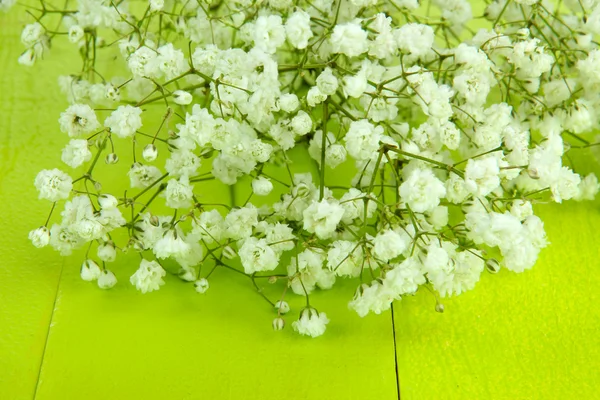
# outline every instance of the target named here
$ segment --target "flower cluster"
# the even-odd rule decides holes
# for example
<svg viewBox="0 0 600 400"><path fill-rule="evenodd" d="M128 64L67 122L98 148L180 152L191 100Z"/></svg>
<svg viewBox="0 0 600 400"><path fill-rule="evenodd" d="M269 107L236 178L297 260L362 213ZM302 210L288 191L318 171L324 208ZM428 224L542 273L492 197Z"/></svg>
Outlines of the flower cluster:
<svg viewBox="0 0 600 400"><path fill-rule="evenodd" d="M473 289L484 270L521 272L532 267L547 243L542 222L534 213L534 203L593 199L600 187L595 176L576 174L569 154L588 152L597 145L592 133L600 127L600 48L594 38L600 34L600 1L564 1L558 9L548 0L489 0L483 16L474 15L468 0L202 0L195 2L156 0L141 3L106 0L69 0L64 7L51 7L43 1L27 10L36 20L24 28L21 38L25 49L18 62L29 66L48 56L52 41L66 39L83 62L60 78L59 85L70 104L57 120L66 144L61 157L64 167L42 170L34 180L40 198L50 201L52 209L45 225L29 233L36 247L49 245L64 255L84 246L87 250L80 277L105 289L117 284L119 253L138 252L142 263L129 280L142 294L161 289L167 273L176 275L200 293L208 291L211 273L218 268L242 274L275 311L274 330L283 329L291 292L306 299L291 327L299 333L315 337L323 334L330 319L310 301L313 291L331 289L339 279L354 279L358 289L348 306L362 316L387 311L394 301L424 289L434 294L437 311L444 311L440 299ZM281 286L281 296L273 300L261 290L264 283ZM229 199L211 199L214 183L226 189ZM123 162L132 164L125 176L119 172ZM14 0L2 0L0 10L9 9Z"/></svg>

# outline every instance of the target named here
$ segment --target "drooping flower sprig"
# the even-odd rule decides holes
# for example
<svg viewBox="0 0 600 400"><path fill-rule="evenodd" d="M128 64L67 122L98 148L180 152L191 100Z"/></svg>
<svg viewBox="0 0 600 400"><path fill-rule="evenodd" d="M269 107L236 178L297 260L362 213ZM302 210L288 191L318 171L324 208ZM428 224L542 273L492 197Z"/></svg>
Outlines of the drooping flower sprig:
<svg viewBox="0 0 600 400"><path fill-rule="evenodd" d="M46 223L29 234L35 247L51 246L65 256L82 247L87 249L80 276L106 290L117 283L119 253L138 252L142 262L129 280L143 294L160 288L168 271L191 283L190 290L206 293L213 270L220 268L241 274L274 310L273 329L283 329L290 295L304 296L306 301L291 326L302 335L321 336L330 320L311 301L311 292L332 288L339 279L353 279L358 289L348 305L361 316L386 311L394 301L423 289L434 294L437 312L444 309L440 299L472 289L484 270L521 272L532 267L547 242L542 222L531 207L538 202L593 199L600 187L594 175L581 176L574 171L571 153L586 155L599 144L594 137L600 119L600 0L539 1L535 0L488 0L484 10L474 11L467 0L268 0L152 0L148 1L82 0L56 4L42 0L23 5L32 22L23 29L21 64L33 65L50 56L50 45L57 41L70 42L73 56L60 49L54 56L81 60L80 65L68 62L58 84L70 104L57 120L56 134L65 138L61 167L41 171L34 180L40 197L52 203ZM271 299L261 288L269 283L281 288L281 295ZM1 0L0 9L11 8L12 0ZM228 196L211 196L218 186Z"/></svg>

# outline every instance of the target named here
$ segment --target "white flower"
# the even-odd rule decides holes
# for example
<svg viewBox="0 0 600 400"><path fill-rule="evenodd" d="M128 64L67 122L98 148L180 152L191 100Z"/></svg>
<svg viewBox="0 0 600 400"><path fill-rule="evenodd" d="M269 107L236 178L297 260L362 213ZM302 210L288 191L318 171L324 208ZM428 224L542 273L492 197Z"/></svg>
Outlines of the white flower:
<svg viewBox="0 0 600 400"><path fill-rule="evenodd" d="M355 277L359 275L363 265L363 251L358 243L344 240L338 240L331 244L327 254L327 267L337 275Z"/></svg>
<svg viewBox="0 0 600 400"><path fill-rule="evenodd" d="M225 228L224 219L218 211L213 209L214 210L202 212L198 219L193 219L193 228L192 233L197 236L207 244L211 244L214 241L219 241L225 236Z"/></svg>
<svg viewBox="0 0 600 400"><path fill-rule="evenodd" d="M170 229L154 244L153 251L157 258L162 259L170 257L178 257L183 256L191 250L190 245L185 241L183 239L180 234L176 233L176 230Z"/></svg>
<svg viewBox="0 0 600 400"><path fill-rule="evenodd" d="M258 210L250 204L242 208L232 210L226 217L224 222L226 231L226 235L232 239L237 240L250 237L252 233L252 229L258 222Z"/></svg>
<svg viewBox="0 0 600 400"><path fill-rule="evenodd" d="M108 242L98 246L97 251L97 255L99 259L105 262L113 262L116 258L117 252L116 254L116 249L113 243L112 242Z"/></svg>
<svg viewBox="0 0 600 400"><path fill-rule="evenodd" d="M157 160L156 159L158 155L158 150L154 144L150 143L144 147L142 154L143 159L148 162L153 162L151 161Z"/></svg>
<svg viewBox="0 0 600 400"><path fill-rule="evenodd" d="M151 12L155 12L159 11L163 9L165 4L164 5L164 0L149 0L149 7Z"/></svg>
<svg viewBox="0 0 600 400"><path fill-rule="evenodd" d="M137 289L143 293L151 292L160 288L166 282L162 279L166 274L166 272L158 262L154 261L150 261L143 259L138 270L129 278L132 285L136 286Z"/></svg>
<svg viewBox="0 0 600 400"><path fill-rule="evenodd" d="M278 101L280 109L288 113L292 113L299 107L300 103L296 94L291 93L287 93L289 94L284 94L279 97Z"/></svg>
<svg viewBox="0 0 600 400"><path fill-rule="evenodd" d="M193 96L188 92L181 90L177 90L173 92L173 99L176 104L183 105L187 105L191 103L193 99Z"/></svg>
<svg viewBox="0 0 600 400"><path fill-rule="evenodd" d="M333 74L331 68L327 67L316 79L316 84L322 94L329 96L334 95L337 90L339 84L337 78Z"/></svg>
<svg viewBox="0 0 600 400"><path fill-rule="evenodd" d="M272 54L276 52L277 48L281 46L285 41L286 35L286 31L283 26L281 17L277 15L269 15L267 16L261 16L257 18L254 25L253 40L256 48L266 53Z"/></svg>
<svg viewBox="0 0 600 400"><path fill-rule="evenodd" d="M384 262L386 262L400 255L407 249L408 245L403 236L402 236L393 230L389 229L379 233L373 240L373 255Z"/></svg>
<svg viewBox="0 0 600 400"><path fill-rule="evenodd" d="M333 53L342 53L350 57L356 57L368 50L367 32L361 28L360 24L353 22L336 25L330 38Z"/></svg>
<svg viewBox="0 0 600 400"><path fill-rule="evenodd" d="M307 103L310 107L314 107L327 99L327 95L321 92L321 91L318 86L315 86L311 87L307 94L306 99Z"/></svg>
<svg viewBox="0 0 600 400"><path fill-rule="evenodd" d="M111 209L117 207L118 203L118 200L113 196L109 194L102 194L98 196L98 202L101 208L104 209Z"/></svg>
<svg viewBox="0 0 600 400"><path fill-rule="evenodd" d="M206 293L210 286L208 280L204 278L202 278L194 282L194 284L196 292L200 293L201 294Z"/></svg>
<svg viewBox="0 0 600 400"><path fill-rule="evenodd" d="M349 129L345 136L346 143L346 147L348 154L357 160L368 160L372 158L375 153L379 150L380 145L379 143L382 137L383 129L381 126L373 126L368 120L362 119L364 120L353 121L350 125Z"/></svg>
<svg viewBox="0 0 600 400"><path fill-rule="evenodd" d="M349 302L349 308L354 309L360 317L364 317L371 311L376 314L380 314L384 311L389 309L394 298L393 292L387 287L377 281L373 281L370 285L363 284L358 288L352 301Z"/></svg>
<svg viewBox="0 0 600 400"><path fill-rule="evenodd" d="M287 39L296 49L305 49L308 44L308 40L313 37L310 25L310 15L304 11L298 10L290 15L287 20L285 26L285 31Z"/></svg>
<svg viewBox="0 0 600 400"><path fill-rule="evenodd" d="M421 58L431 51L434 40L434 32L431 26L413 23L407 23L394 32L394 36L397 42L399 49L404 52Z"/></svg>
<svg viewBox="0 0 600 400"><path fill-rule="evenodd" d="M81 267L80 274L81 278L86 281L91 281L96 280L102 275L102 271L96 262L92 260L88 259L83 262Z"/></svg>
<svg viewBox="0 0 600 400"><path fill-rule="evenodd" d="M309 114L303 111L299 111L297 115L292 119L290 125L295 133L301 136L305 135L311 131L312 129L313 122Z"/></svg>
<svg viewBox="0 0 600 400"><path fill-rule="evenodd" d="M335 231L339 222L344 214L344 209L337 200L336 201L324 199L319 202L313 201L308 208L305 209L303 213L303 228L309 232L314 233L321 239L326 239L331 237Z"/></svg>
<svg viewBox="0 0 600 400"><path fill-rule="evenodd" d="M142 111L140 108L127 105L120 106L114 111L111 114L105 121L104 126L109 128L110 132L121 138L129 137L134 135L138 129L140 129L142 125L141 115Z"/></svg>
<svg viewBox="0 0 600 400"><path fill-rule="evenodd" d="M35 179L35 186L39 192L39 198L48 200L54 202L59 200L68 198L72 189L72 178L64 172L57 169L53 169L51 170L43 170L39 172Z"/></svg>
<svg viewBox="0 0 600 400"><path fill-rule="evenodd" d="M273 185L271 181L263 176L258 177L252 181L252 187L253 193L259 196L265 196L269 194L273 189Z"/></svg>
<svg viewBox="0 0 600 400"><path fill-rule="evenodd" d="M425 278L422 265L417 257L411 257L398 264L392 265L392 269L386 272L385 277L382 284L391 291L396 296L401 296L407 294L411 294L417 291L418 286L425 283Z"/></svg>
<svg viewBox="0 0 600 400"><path fill-rule="evenodd" d="M117 282L117 280L113 272L112 272L108 270L104 270L97 280L98 287L102 289L109 289L115 286Z"/></svg>
<svg viewBox="0 0 600 400"><path fill-rule="evenodd" d="M74 25L69 28L68 35L69 41L72 43L79 43L80 40L83 39L84 33L84 31L82 27L78 25Z"/></svg>
<svg viewBox="0 0 600 400"><path fill-rule="evenodd" d="M32 47L42 39L44 33L44 29L42 25L37 22L26 25L21 34L21 41L25 47Z"/></svg>
<svg viewBox="0 0 600 400"><path fill-rule="evenodd" d="M153 166L149 166L139 163L135 163L132 167L128 173L130 180L130 186L133 188L144 188L149 186L159 179L162 175L161 171L157 168Z"/></svg>
<svg viewBox="0 0 600 400"><path fill-rule="evenodd" d="M63 162L73 168L77 168L85 162L89 161L91 159L92 155L88 147L88 141L84 139L72 139L67 146L63 149L61 159Z"/></svg>
<svg viewBox="0 0 600 400"><path fill-rule="evenodd" d="M409 206L414 212L423 212L430 211L439 205L440 199L446 195L446 190L444 185L433 173L430 169L414 168L406 180L399 186L399 193L401 197Z"/></svg>
<svg viewBox="0 0 600 400"><path fill-rule="evenodd" d="M292 323L294 330L303 335L314 337L322 336L326 329L326 325L330 322L325 313L319 313L315 308L307 308L302 311L298 320Z"/></svg>
<svg viewBox="0 0 600 400"><path fill-rule="evenodd" d="M50 241L50 233L47 227L43 226L29 232L28 238L32 243L35 247L39 248L44 247L48 245Z"/></svg>
<svg viewBox="0 0 600 400"><path fill-rule="evenodd" d="M258 271L269 271L275 269L279 262L279 258L276 252L268 244L265 239L258 239L254 237L246 239L239 251L240 259L246 273L251 274Z"/></svg>
<svg viewBox="0 0 600 400"><path fill-rule="evenodd" d="M490 156L482 158L468 160L465 170L465 182L468 189L471 193L477 196L486 196L496 189L500 184L499 174L500 172L497 159L493 156Z"/></svg>
<svg viewBox="0 0 600 400"><path fill-rule="evenodd" d="M187 208L191 205L193 196L193 186L191 186L187 177L181 177L179 180L175 179L170 179L167 183L165 192L166 202L167 206L173 208Z"/></svg>
<svg viewBox="0 0 600 400"><path fill-rule="evenodd" d="M100 125L94 112L87 104L74 104L69 106L65 112L61 113L59 120L60 128L62 132L66 133L71 137L75 137L92 132L100 127Z"/></svg>

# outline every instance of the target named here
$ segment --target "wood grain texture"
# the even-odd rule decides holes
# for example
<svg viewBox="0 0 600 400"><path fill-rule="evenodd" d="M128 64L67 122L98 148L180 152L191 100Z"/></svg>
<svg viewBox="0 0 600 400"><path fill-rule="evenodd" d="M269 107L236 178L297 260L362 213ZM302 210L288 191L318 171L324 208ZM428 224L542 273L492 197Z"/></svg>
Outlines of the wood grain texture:
<svg viewBox="0 0 600 400"><path fill-rule="evenodd" d="M33 248L27 237L29 231L38 227L44 223L51 206L47 201L38 200L33 180L39 170L55 164L64 140L46 127L56 126L56 118L63 105L57 101L56 83L58 60L51 61L44 76L40 76L40 68L24 69L16 63L21 51L20 36L21 21L13 15L0 14L0 127L0 225L3 229L0 250L0 398L14 400L29 399L33 397L51 316L63 259L48 249L37 250Z"/></svg>
<svg viewBox="0 0 600 400"><path fill-rule="evenodd" d="M517 274L503 270L497 275L484 274L475 290L445 301L445 314L439 314L433 311L435 301L427 291L396 305L396 326L397 352L403 400L422 399L587 399L598 398L598 383L600 379L600 339L597 333L600 317L598 288L600 284L600 264L599 251L600 201L583 203L567 202L561 205L539 205L536 211L544 221L551 246L542 251L539 261L532 270ZM598 164L583 160L583 170L600 172Z"/></svg>
<svg viewBox="0 0 600 400"><path fill-rule="evenodd" d="M67 62L77 62L64 47L55 45L46 61L30 70L16 64L21 47L18 37L23 24L13 18L17 14L0 15L0 58L3 62L0 85L5 111L0 122L1 219L8 235L0 244L3 257L0 273L0 322L0 399L12 399L43 399L261 399L396 399L392 326L389 317L361 319L346 306L355 289L354 284L344 284L332 291L311 296L311 301L331 318L326 336L313 340L298 336L289 326L282 332L272 332L271 320L277 315L256 293L247 279L225 270L216 271L211 278L211 289L204 295L197 294L190 285L170 275L161 291L142 295L127 281L139 264L139 258L133 253L111 266L120 283L111 291L103 291L79 278L79 268L85 252L80 250L65 260L62 278L58 281L63 260L49 249L37 250L28 243L27 232L43 223L51 205L38 199L32 181L39 169L60 166L60 150L69 139L58 130L57 118L67 105L57 88L57 76ZM228 198L227 189L217 191L208 184L202 196L223 201ZM291 304L294 314L286 320L290 325L303 305L303 298L297 297ZM127 162L122 160L115 169L126 173ZM248 196L241 190L240 199Z"/></svg>

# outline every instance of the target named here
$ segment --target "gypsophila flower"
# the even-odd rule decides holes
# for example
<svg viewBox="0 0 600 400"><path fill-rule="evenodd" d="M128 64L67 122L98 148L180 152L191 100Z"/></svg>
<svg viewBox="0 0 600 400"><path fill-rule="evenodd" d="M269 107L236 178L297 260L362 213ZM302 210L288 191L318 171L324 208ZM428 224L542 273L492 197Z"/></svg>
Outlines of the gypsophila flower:
<svg viewBox="0 0 600 400"><path fill-rule="evenodd" d="M106 127L114 134L121 138L125 138L134 135L137 130L141 128L142 124L141 116L142 110L136 107L126 105L124 106L120 106L105 120L104 125Z"/></svg>
<svg viewBox="0 0 600 400"><path fill-rule="evenodd" d="M166 272L158 262L154 261L150 261L143 259L138 270L130 277L131 284L135 286L137 290L143 293L147 293L158 289L166 282L162 279L166 274Z"/></svg>
<svg viewBox="0 0 600 400"><path fill-rule="evenodd" d="M83 139L72 139L69 143L63 150L61 160L66 164L73 168L76 168L84 163L88 161L92 158L92 154L88 147L88 141Z"/></svg>
<svg viewBox="0 0 600 400"><path fill-rule="evenodd" d="M213 271L234 271L265 299L274 314L273 329L284 329L291 296L302 296L306 305L292 326L298 333L314 337L323 334L329 319L313 307L313 294L350 279L356 289L347 305L359 316L388 312L393 302L425 289L436 297L436 312L444 311L439 298L457 295L475 288L482 271L516 273L532 268L548 242L535 203L593 200L600 189L596 174L580 175L578 158L600 159L599 113L600 67L600 8L597 0L567 0L561 8L539 0L488 1L482 16L473 19L472 0L432 0L423 8L419 0L317 0L313 2L226 0L206 4L150 0L141 8L101 0L82 0L70 5L32 10L20 33L21 51L17 62L30 66L51 57L50 48L76 54L82 61L75 66L66 55L59 68L58 88L69 105L57 121L62 149L61 161L71 169L69 174L49 166L37 174L33 183L50 210L28 235L34 247L48 246L65 256L87 249L80 276L107 289L118 282L108 263L119 273L120 252L136 252L143 260L129 281L143 293L161 288L167 269L199 293L206 293ZM0 11L9 10L15 0L0 0Z"/></svg>
<svg viewBox="0 0 600 400"><path fill-rule="evenodd" d="M72 104L65 112L61 113L59 121L61 131L68 134L71 137L76 137L88 133L90 133L99 128L100 126L95 113L88 105L82 104Z"/></svg>
<svg viewBox="0 0 600 400"><path fill-rule="evenodd" d="M59 200L68 198L73 186L71 177L67 174L57 169L51 170L43 170L39 172L35 179L35 185L39 193L39 198L48 200L54 202Z"/></svg>
<svg viewBox="0 0 600 400"><path fill-rule="evenodd" d="M300 334L315 337L321 336L326 331L326 325L330 322L326 314L321 312L320 314L316 309L311 308L307 308L302 311L298 320L292 323L293 328Z"/></svg>

